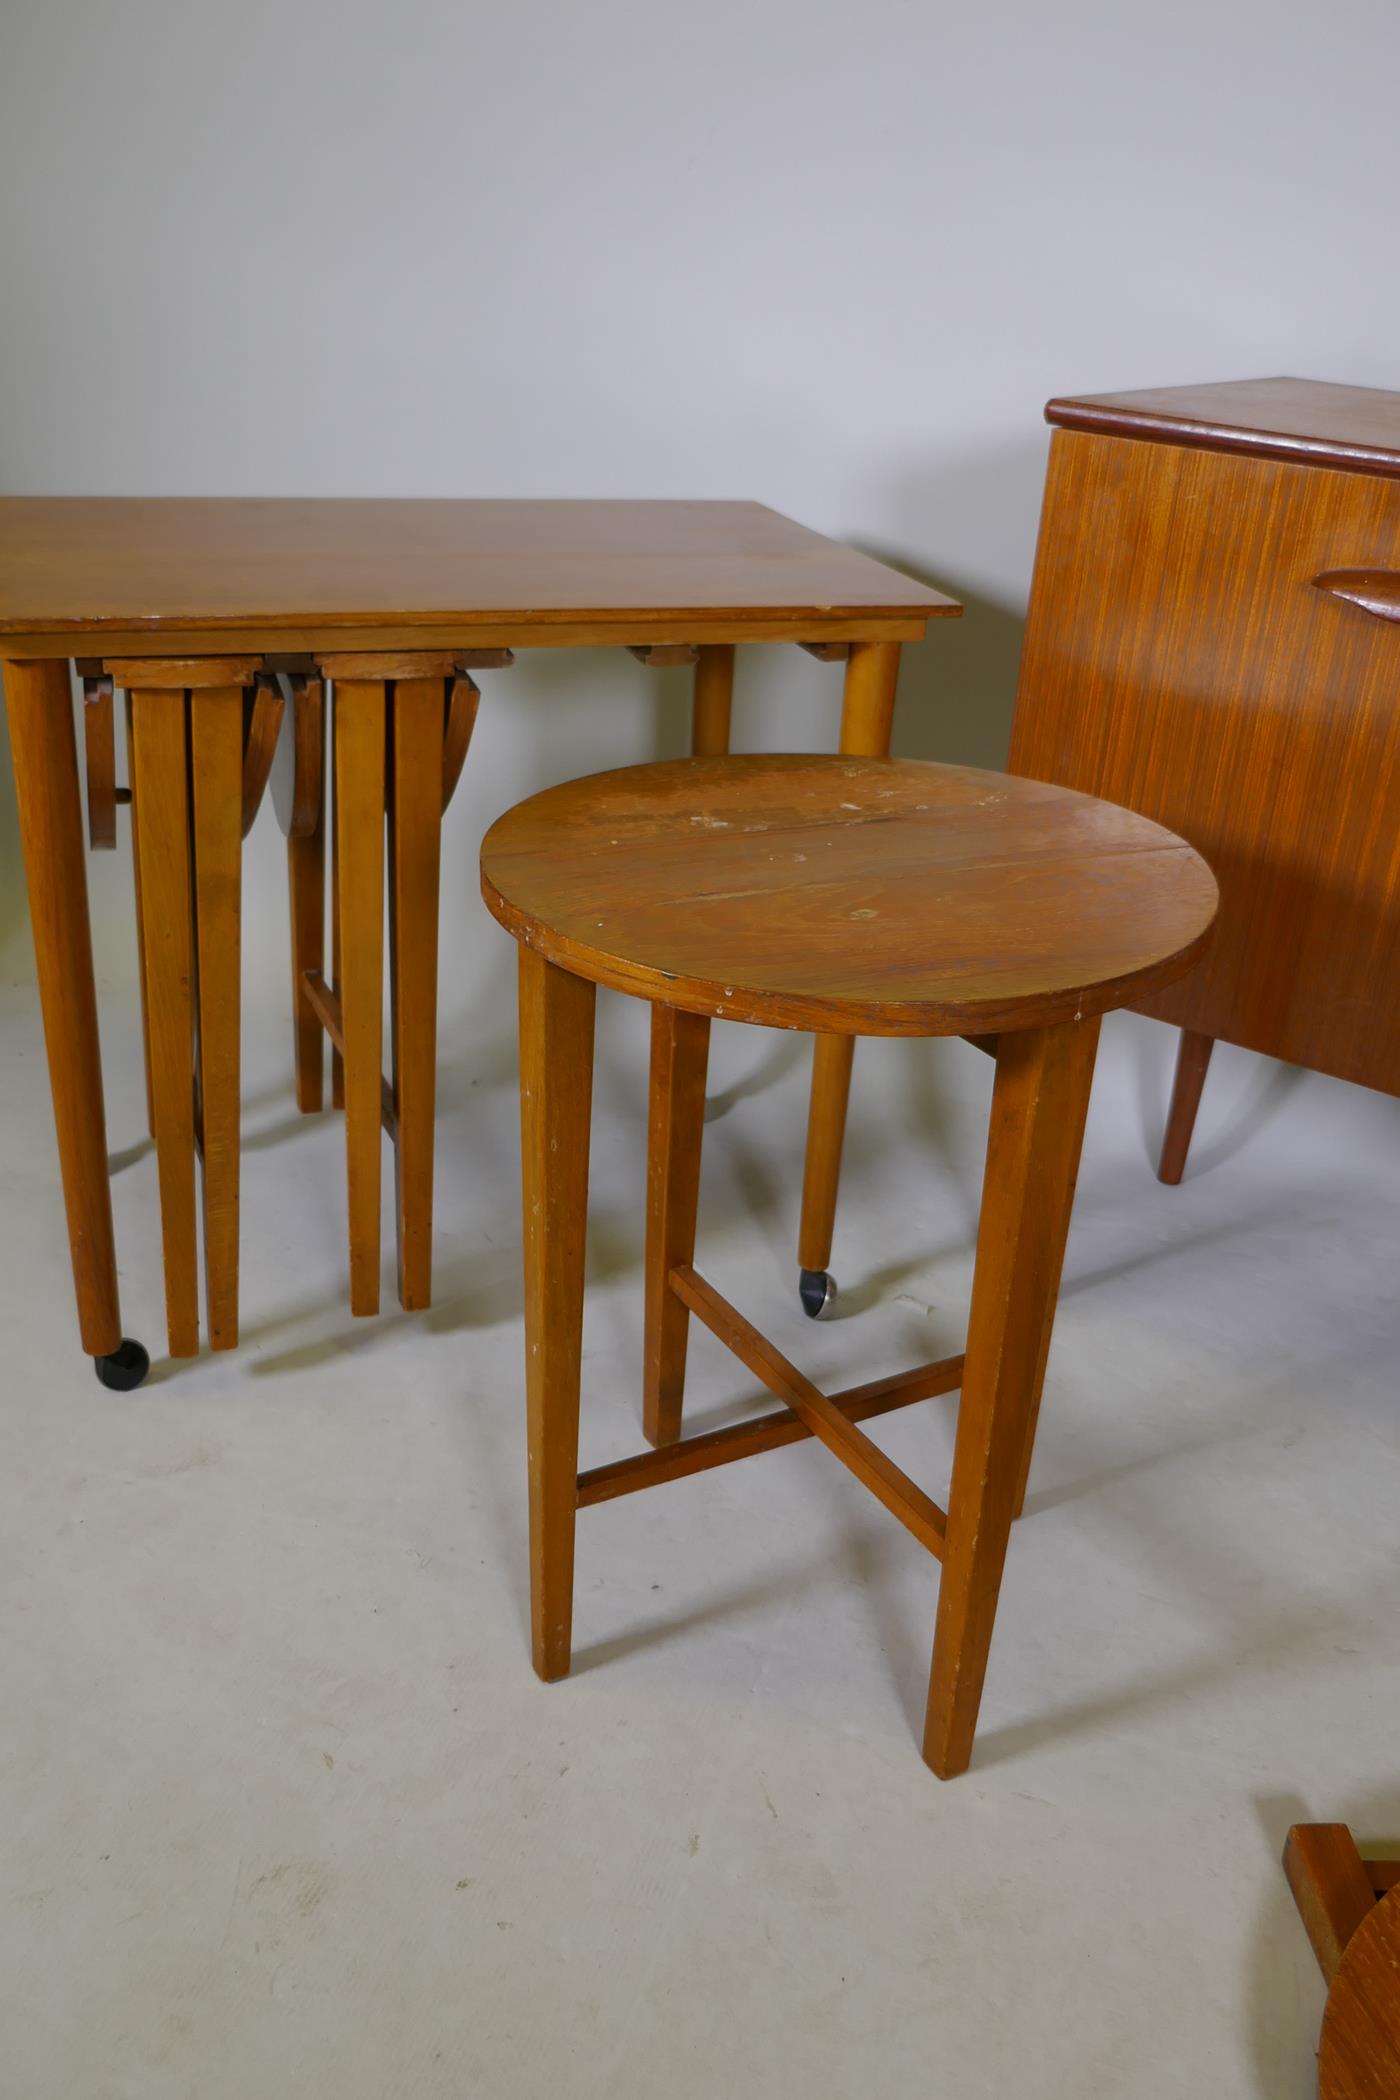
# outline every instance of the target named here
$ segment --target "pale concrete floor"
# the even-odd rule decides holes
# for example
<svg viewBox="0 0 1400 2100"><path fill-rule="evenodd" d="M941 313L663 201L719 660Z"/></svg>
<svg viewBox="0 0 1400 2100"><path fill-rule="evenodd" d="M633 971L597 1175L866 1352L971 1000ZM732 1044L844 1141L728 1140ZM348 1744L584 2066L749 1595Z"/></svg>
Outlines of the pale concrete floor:
<svg viewBox="0 0 1400 2100"><path fill-rule="evenodd" d="M280 1014L249 1014L243 1346L115 1397L99 1389L76 1345L33 993L12 986L3 1009L0 1244L6 1306L0 1485L4 1672L0 2090L21 2100L636 2096L1288 2096L1308 2095L1322 1990L1276 1862L1290 1819L1349 1818L1365 1839L1400 1837L1400 1411L1396 1375L1395 1103L1221 1052L1189 1183L1171 1194L1149 1175L1172 1048L1167 1032L1122 1019L1107 1029L1029 1513L1014 1538L973 1771L941 1786L916 1754L937 1571L823 1451L807 1445L587 1513L581 1520L575 1679L546 1689L527 1663L515 1099L508 1008L493 1035L445 1023L437 1308L352 1324L345 1309L339 1126L291 1111ZM814 1329L796 1312L791 1261L806 1059L795 1039L719 1029L701 1233L703 1264L815 1376L848 1381L959 1345L990 1068L963 1045L862 1047L838 1253L845 1317ZM585 1396L585 1460L637 1447L644 1014L611 1001L602 1024ZM119 998L105 1012L118 1213L128 1329L163 1344L153 1165L142 1136L132 1007ZM886 1445L939 1492L947 1480L953 1400L878 1425ZM709 1425L748 1393L745 1376L704 1336L693 1348L693 1420Z"/></svg>

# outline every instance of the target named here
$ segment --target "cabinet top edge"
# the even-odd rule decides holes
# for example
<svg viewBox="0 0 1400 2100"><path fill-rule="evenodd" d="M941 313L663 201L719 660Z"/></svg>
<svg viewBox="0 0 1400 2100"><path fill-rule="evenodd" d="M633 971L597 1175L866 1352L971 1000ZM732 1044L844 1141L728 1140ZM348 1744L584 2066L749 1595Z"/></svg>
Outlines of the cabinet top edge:
<svg viewBox="0 0 1400 2100"><path fill-rule="evenodd" d="M1046 421L1058 427L1139 440L1280 459L1400 478L1400 393L1288 376L1052 399L1045 407Z"/></svg>

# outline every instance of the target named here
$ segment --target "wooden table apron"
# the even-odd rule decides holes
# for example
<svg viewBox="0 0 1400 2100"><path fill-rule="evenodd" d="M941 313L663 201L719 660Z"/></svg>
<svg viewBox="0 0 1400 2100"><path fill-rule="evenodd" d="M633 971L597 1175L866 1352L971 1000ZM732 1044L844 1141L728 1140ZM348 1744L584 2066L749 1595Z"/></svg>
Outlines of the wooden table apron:
<svg viewBox="0 0 1400 2100"><path fill-rule="evenodd" d="M149 933L142 957L172 1355L198 1349L194 1270L196 1153L202 1153L208 1318L213 1346L231 1346L237 1335L239 926L242 692L261 658L354 657L370 666L362 679L348 660L335 667L344 716L335 738L340 799L384 812L384 722L413 662L522 648L626 645L651 662L695 662L693 749L711 755L726 751L736 644L799 642L824 659L846 658L840 749L874 757L888 752L901 642L921 637L928 619L961 610L950 600L754 505L495 505L494 511L546 540L564 526L586 546L591 520L611 547L613 603L549 603L438 609L407 585L422 568L439 588L443 540L483 533L492 505L264 504L157 505L18 499L0 502L0 646L82 1346L101 1363L122 1348L70 658L141 659L130 756L138 780L132 844ZM362 562L344 561L354 605L331 605L323 571L301 610L284 602L260 615L243 576L244 609L194 617L182 601L176 510L208 537L231 520L245 540L262 516L351 541ZM818 1037L799 1256L804 1269L826 1267L853 1040ZM393 1084L374 1073L373 1152L349 1133L353 1309L377 1309L379 1099L390 1134L402 1073L396 1033ZM342 823L340 889L369 919L382 913L382 856L348 853ZM363 562L412 512L419 523L381 564L400 609L376 607ZM162 598L160 568L116 528L152 516L175 582ZM66 561L72 535L95 513L94 546L112 539L109 568ZM378 1043L381 990L338 1016L342 1029ZM617 587L625 573L646 582L652 597L683 599L689 574L716 602L646 603L647 591ZM568 573L568 554L555 545L518 557L555 580ZM140 625L125 608L155 602L171 609ZM648 537L682 544L648 563L641 545ZM370 1246L375 1272L357 1277L356 1249ZM436 870L433 866L431 969L436 982ZM393 784L388 808L393 889ZM431 1113L425 1170L431 1195Z"/></svg>

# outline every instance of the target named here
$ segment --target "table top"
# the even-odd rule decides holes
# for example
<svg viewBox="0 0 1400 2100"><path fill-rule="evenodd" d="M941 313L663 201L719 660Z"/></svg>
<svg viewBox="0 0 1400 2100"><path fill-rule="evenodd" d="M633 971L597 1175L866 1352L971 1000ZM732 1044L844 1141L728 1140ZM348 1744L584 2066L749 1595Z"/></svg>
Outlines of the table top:
<svg viewBox="0 0 1400 2100"><path fill-rule="evenodd" d="M244 650L543 645L611 641L646 643L770 639L917 639L929 618L961 610L945 596L758 503L673 501L47 498L0 498L0 655L195 654Z"/></svg>
<svg viewBox="0 0 1400 2100"><path fill-rule="evenodd" d="M1150 441L1285 459L1354 471L1400 477L1400 393L1298 378L1278 377L1050 400L1045 412L1048 421L1059 426Z"/></svg>
<svg viewBox="0 0 1400 2100"><path fill-rule="evenodd" d="M1044 1026L1108 1010L1183 973L1205 942L1217 907L1216 885L1206 863L1178 836L1132 812L1069 789L977 769L912 761L764 755L665 762L599 774L542 791L500 817L482 843L482 889L489 909L520 941L575 974L681 1009L767 1025L859 1034L934 1035Z"/></svg>

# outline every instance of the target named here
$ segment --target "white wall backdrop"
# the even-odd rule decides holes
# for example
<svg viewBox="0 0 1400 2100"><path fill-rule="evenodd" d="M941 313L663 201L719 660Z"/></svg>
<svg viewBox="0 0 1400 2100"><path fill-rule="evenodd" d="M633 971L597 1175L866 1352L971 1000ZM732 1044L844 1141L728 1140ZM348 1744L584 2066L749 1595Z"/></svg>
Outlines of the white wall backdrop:
<svg viewBox="0 0 1400 2100"><path fill-rule="evenodd" d="M996 762L1003 756L1046 446L1040 410L1049 393L1279 372L1400 385L1400 275L1382 233L1396 190L1400 12L1391 0L1188 0L1148 10L1125 0L977 0L593 0L5 0L0 10L0 491L754 496L895 560L966 599L968 618L907 653L898 738L903 750ZM613 655L535 658L490 683L474 755L450 824L443 996L449 1009L509 968L475 899L475 846L489 816L532 784L682 744L686 682ZM829 744L840 676L786 650L742 662L736 738L752 745ZM248 990L280 989L285 946L278 833L265 812L248 846ZM129 978L133 964L124 855L97 863L94 894L104 974ZM8 780L0 800L0 968L31 969Z"/></svg>

